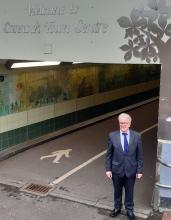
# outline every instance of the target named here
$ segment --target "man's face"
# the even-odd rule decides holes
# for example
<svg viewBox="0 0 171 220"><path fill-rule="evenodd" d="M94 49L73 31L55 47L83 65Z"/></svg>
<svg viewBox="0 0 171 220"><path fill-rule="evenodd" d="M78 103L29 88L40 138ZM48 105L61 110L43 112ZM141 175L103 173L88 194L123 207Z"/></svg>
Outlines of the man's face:
<svg viewBox="0 0 171 220"><path fill-rule="evenodd" d="M131 123L128 119L123 117L124 118L120 118L119 122L120 130L123 132L127 132L128 131L131 124Z"/></svg>

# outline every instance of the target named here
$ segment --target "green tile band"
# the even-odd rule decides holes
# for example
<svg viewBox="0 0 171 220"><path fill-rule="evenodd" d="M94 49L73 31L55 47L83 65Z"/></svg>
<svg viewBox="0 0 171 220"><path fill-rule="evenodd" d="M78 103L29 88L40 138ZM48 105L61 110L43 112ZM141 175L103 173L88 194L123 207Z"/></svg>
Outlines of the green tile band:
<svg viewBox="0 0 171 220"><path fill-rule="evenodd" d="M110 102L78 111L74 112L58 117L37 123L13 130L6 132L0 134L0 151L4 150L20 143L24 143L26 141L31 140L35 138L40 137L44 135L67 127L93 118L99 116L100 116L113 111L145 100L159 95L159 89L157 88L158 89L154 89L147 92L138 93L138 94L127 97Z"/></svg>

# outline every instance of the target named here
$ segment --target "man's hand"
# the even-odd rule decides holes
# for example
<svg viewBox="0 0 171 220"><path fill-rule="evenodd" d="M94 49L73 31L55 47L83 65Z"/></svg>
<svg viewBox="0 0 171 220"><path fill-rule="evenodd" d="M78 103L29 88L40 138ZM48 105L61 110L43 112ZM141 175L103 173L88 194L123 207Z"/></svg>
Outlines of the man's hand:
<svg viewBox="0 0 171 220"><path fill-rule="evenodd" d="M112 172L111 171L107 171L106 174L106 176L110 179L112 179Z"/></svg>
<svg viewBox="0 0 171 220"><path fill-rule="evenodd" d="M136 178L139 179L141 179L143 175L143 174L138 173L137 175L136 173Z"/></svg>

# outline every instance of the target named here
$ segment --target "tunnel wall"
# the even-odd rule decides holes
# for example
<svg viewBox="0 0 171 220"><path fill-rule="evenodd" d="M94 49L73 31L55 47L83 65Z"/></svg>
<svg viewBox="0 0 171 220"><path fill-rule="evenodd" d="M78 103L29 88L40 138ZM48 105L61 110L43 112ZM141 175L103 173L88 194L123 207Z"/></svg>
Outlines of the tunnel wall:
<svg viewBox="0 0 171 220"><path fill-rule="evenodd" d="M0 75L2 79L0 83L0 151L3 152L7 149L13 146L30 141L48 134L88 120L93 118L136 103L158 95L160 71L160 65L133 65L127 64L123 65L115 64L81 64L79 65L70 65L60 66L56 68L45 68L9 70L2 66L0 68Z"/></svg>

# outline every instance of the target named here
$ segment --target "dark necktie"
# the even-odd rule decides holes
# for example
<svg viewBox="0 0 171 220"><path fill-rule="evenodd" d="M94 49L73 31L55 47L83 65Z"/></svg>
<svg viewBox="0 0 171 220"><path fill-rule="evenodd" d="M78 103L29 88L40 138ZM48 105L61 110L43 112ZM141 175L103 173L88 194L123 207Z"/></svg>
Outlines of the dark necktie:
<svg viewBox="0 0 171 220"><path fill-rule="evenodd" d="M125 133L121 133L124 135L124 152L128 153L128 144L127 135L129 134Z"/></svg>

